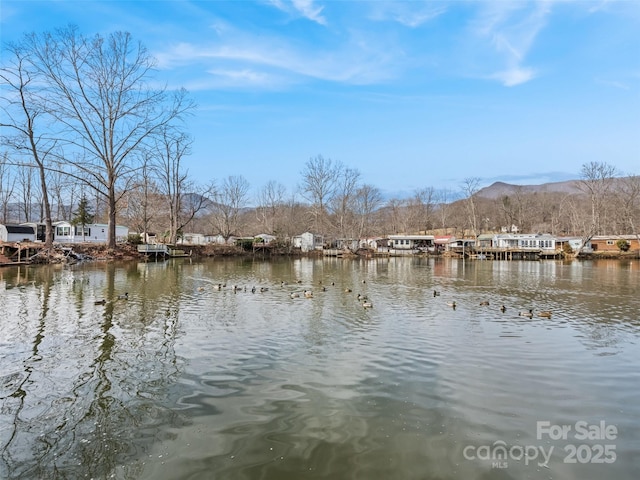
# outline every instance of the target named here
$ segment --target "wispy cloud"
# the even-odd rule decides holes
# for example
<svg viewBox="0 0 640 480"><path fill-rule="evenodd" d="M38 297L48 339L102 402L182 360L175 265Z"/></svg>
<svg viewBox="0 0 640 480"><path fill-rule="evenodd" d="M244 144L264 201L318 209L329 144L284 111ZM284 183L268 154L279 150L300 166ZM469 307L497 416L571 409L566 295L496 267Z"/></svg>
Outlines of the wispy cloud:
<svg viewBox="0 0 640 480"><path fill-rule="evenodd" d="M596 79L596 83L606 86L611 87L618 89L625 90L630 90L630 86L626 83L620 81L614 80Z"/></svg>
<svg viewBox="0 0 640 480"><path fill-rule="evenodd" d="M504 86L514 86L527 82L536 77L536 69L524 65L526 57L539 33L545 26L551 10L550 2L538 2L532 5L515 2L493 2L488 4L475 23L475 30L480 37L487 39L494 51L501 59L503 67L487 77L500 81Z"/></svg>
<svg viewBox="0 0 640 480"><path fill-rule="evenodd" d="M321 25L327 25L327 20L322 14L324 7L316 5L315 0L269 0L268 3L278 9L287 13L305 18Z"/></svg>
<svg viewBox="0 0 640 480"><path fill-rule="evenodd" d="M353 31L346 40L332 46L319 47L309 42L296 42L277 34L267 35L263 32L258 35L252 32L237 30L227 24L214 23L211 28L216 34L204 44L185 42L173 45L163 51L154 53L159 67L164 70L173 70L176 75L181 71L199 71L210 80L210 88L223 86L276 88L306 81L310 79L356 85L364 85L386 80L393 77L402 55L387 45L384 49L383 40ZM196 83L191 77L188 82L203 88L206 84L201 77Z"/></svg>
<svg viewBox="0 0 640 480"><path fill-rule="evenodd" d="M392 21L411 28L416 28L442 15L447 11L447 7L444 3L422 2L417 1L411 2L383 1L372 2L369 18L374 21Z"/></svg>
<svg viewBox="0 0 640 480"><path fill-rule="evenodd" d="M510 87L525 83L529 81L535 77L536 73L533 69L516 65L509 67L509 69L491 74L490 78L498 80L505 86Z"/></svg>

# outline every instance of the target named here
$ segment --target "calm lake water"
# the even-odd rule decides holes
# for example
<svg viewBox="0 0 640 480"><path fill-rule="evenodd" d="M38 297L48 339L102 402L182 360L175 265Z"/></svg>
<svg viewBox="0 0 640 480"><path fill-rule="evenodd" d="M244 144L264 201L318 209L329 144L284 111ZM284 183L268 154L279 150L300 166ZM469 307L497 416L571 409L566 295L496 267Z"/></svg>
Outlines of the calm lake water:
<svg viewBox="0 0 640 480"><path fill-rule="evenodd" d="M195 261L181 259L165 262L0 268L0 479L330 479L637 479L640 472L640 261L498 262L416 258L356 260L306 259L263 261L242 259ZM374 307L364 309L356 294L367 295ZM313 298L291 298L291 293L313 290ZM551 319L536 316L541 310L552 310ZM533 319L518 315L534 308ZM116 298L128 291L128 300Z"/></svg>

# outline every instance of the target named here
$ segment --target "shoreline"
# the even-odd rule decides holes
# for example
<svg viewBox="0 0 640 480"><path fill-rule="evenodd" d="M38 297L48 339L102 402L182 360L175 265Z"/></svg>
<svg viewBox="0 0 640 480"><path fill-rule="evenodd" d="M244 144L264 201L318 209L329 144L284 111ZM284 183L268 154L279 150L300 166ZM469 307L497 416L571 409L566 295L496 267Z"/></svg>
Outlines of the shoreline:
<svg viewBox="0 0 640 480"><path fill-rule="evenodd" d="M4 255L0 255L0 267L5 266L31 265L64 263L124 261L129 260L148 260L154 258L137 250L137 245L129 244L118 244L114 250L110 251L102 244L81 243L69 244L55 244L52 252L46 252L42 243L13 243L5 242L0 245L4 254L6 248L18 249L18 260L14 261ZM180 249L185 251L186 255L179 258L194 258L198 259L220 257L256 257L260 258L281 257L324 257L323 251L303 252L286 248L282 248L265 251L264 249L248 251L239 246L210 244L211 245L179 245ZM595 252L574 257L565 257L560 261L576 260L627 260L640 259L640 251L628 251L626 252ZM348 252L343 258L376 258L374 256ZM443 257L443 254L429 254L435 257ZM481 261L500 261L498 260L477 260Z"/></svg>

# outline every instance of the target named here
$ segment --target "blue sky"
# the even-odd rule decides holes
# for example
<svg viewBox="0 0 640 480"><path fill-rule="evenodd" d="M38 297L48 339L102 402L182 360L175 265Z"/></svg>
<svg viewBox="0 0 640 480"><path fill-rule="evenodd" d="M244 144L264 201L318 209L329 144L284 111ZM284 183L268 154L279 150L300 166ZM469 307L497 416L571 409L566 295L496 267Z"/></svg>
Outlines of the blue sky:
<svg viewBox="0 0 640 480"><path fill-rule="evenodd" d="M497 181L519 184L534 184L578 178L583 163L605 161L627 174L640 174L640 1L545 1L541 2L489 1L316 1L312 0L228 1L139 0L135 1L1 0L1 41L19 40L23 33L49 31L73 23L85 34L129 31L158 59L157 78L171 87L185 87L199 106L189 123L189 132L194 138L193 152L186 162L191 176L203 182L242 174L255 190L274 179L294 192L307 159L321 155L360 171L362 181L378 187L387 196L404 196L426 186L458 192L465 178L479 177L483 187Z"/></svg>

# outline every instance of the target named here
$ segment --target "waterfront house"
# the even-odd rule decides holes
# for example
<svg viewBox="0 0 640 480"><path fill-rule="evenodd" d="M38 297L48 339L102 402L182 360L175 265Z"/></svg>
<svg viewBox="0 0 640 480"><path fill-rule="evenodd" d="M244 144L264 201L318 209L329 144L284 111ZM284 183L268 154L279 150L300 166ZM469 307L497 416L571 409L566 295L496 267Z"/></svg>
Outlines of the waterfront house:
<svg viewBox="0 0 640 480"><path fill-rule="evenodd" d="M67 221L54 222L54 242L61 243L80 243L84 242L97 243L107 243L108 228L108 224L85 224L83 229L82 225L73 225ZM116 226L116 242L121 243L127 241L129 231L127 227L121 226Z"/></svg>
<svg viewBox="0 0 640 480"><path fill-rule="evenodd" d="M294 248L300 248L302 252L307 252L315 250L322 250L324 242L323 236L309 232L305 232L292 238L292 244Z"/></svg>
<svg viewBox="0 0 640 480"><path fill-rule="evenodd" d="M212 235L214 234L208 234L210 235L205 235L205 243L208 244L217 244L222 245L226 243L225 239L222 235L218 234Z"/></svg>
<svg viewBox="0 0 640 480"><path fill-rule="evenodd" d="M435 236L434 239L435 251L441 253L449 250L449 246L451 242L455 240L455 236L451 235L447 235L443 236Z"/></svg>
<svg viewBox="0 0 640 480"><path fill-rule="evenodd" d="M466 254L470 253L475 246L477 240L468 238L457 239L453 236L450 241L447 243L445 248L447 252L449 252L464 256Z"/></svg>
<svg viewBox="0 0 640 480"><path fill-rule="evenodd" d="M184 233L177 239L176 243L186 245L204 245L206 242L206 238L204 234L198 233Z"/></svg>
<svg viewBox="0 0 640 480"><path fill-rule="evenodd" d="M562 252L567 244L571 249L571 251L576 252L581 248L583 241L582 237L556 237L556 249ZM584 247L581 251L584 253L591 253L593 250L591 245L591 241L587 241Z"/></svg>
<svg viewBox="0 0 640 480"><path fill-rule="evenodd" d="M493 247L498 248L529 250L539 250L543 252L555 252L556 248L556 237L549 234L495 234L493 241Z"/></svg>
<svg viewBox="0 0 640 480"><path fill-rule="evenodd" d="M621 240L626 242L629 246L629 251L635 251L640 249L640 244L636 235L599 235L591 238L590 242L592 250L595 252L619 252L618 242Z"/></svg>
<svg viewBox="0 0 640 480"><path fill-rule="evenodd" d="M476 240L476 245L480 248L482 249L487 248L491 248L495 247L494 242L495 234L479 234Z"/></svg>
<svg viewBox="0 0 640 480"><path fill-rule="evenodd" d="M398 253L407 253L430 252L435 251L435 237L432 235L389 235L389 247Z"/></svg>
<svg viewBox="0 0 640 480"><path fill-rule="evenodd" d="M0 241L7 242L35 242L36 236L34 228L28 225L10 224L0 224Z"/></svg>

